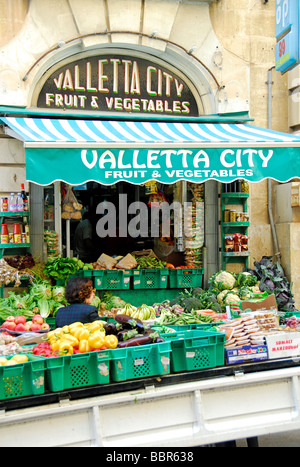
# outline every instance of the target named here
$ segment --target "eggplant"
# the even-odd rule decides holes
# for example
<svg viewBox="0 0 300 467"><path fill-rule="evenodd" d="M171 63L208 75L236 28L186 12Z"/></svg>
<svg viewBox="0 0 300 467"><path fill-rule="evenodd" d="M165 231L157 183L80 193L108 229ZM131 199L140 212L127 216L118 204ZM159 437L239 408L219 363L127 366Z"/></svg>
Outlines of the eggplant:
<svg viewBox="0 0 300 467"><path fill-rule="evenodd" d="M111 322L112 323L107 323L103 325L106 335L109 335L114 334L112 335L117 335L118 331L116 324Z"/></svg>
<svg viewBox="0 0 300 467"><path fill-rule="evenodd" d="M144 333L145 329L144 325L142 321L136 318L131 318L133 317L126 315L120 314L115 316L115 320L123 326L123 328L132 329L137 329L140 333Z"/></svg>
<svg viewBox="0 0 300 467"><path fill-rule="evenodd" d="M117 333L118 341L125 341L131 338L136 336L138 333L139 332L135 329L127 330L129 329L120 331Z"/></svg>
<svg viewBox="0 0 300 467"><path fill-rule="evenodd" d="M165 342L163 338L159 336L157 337L156 338L154 342L156 343L160 343Z"/></svg>
<svg viewBox="0 0 300 467"><path fill-rule="evenodd" d="M153 343L153 337L152 339L151 335L143 335L141 336L139 335L122 342L119 342L118 344L118 348L124 348L128 347L144 345L148 344Z"/></svg>

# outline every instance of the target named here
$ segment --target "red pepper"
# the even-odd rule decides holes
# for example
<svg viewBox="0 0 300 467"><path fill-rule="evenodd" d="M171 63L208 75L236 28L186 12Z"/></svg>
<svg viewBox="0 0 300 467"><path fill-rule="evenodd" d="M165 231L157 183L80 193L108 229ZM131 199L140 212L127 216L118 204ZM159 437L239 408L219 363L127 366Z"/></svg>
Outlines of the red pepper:
<svg viewBox="0 0 300 467"><path fill-rule="evenodd" d="M107 350L107 347L105 345L101 346L101 347L96 349L92 349L92 351L96 351Z"/></svg>
<svg viewBox="0 0 300 467"><path fill-rule="evenodd" d="M51 346L50 343L46 342L42 342L33 348L32 353L35 355L43 357L48 358L59 356L58 353L59 352L54 352L51 350Z"/></svg>

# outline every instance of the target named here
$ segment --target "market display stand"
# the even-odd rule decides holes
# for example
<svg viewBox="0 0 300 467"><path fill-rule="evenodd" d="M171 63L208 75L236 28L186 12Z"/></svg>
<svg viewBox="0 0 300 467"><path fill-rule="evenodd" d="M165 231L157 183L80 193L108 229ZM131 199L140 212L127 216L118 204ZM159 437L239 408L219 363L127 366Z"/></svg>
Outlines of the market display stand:
<svg viewBox="0 0 300 467"><path fill-rule="evenodd" d="M300 388L299 384L300 372L299 362L294 359L277 360L222 367L199 371L133 380L120 383L113 383L12 400L1 401L0 424L0 445L7 447L21 446L50 447L60 446L127 447L184 447L200 446L247 438L253 438L264 435L291 431L300 429Z"/></svg>
<svg viewBox="0 0 300 467"><path fill-rule="evenodd" d="M144 269L122 270L103 270L85 271L78 273L93 278L95 287L99 294L110 292L117 295L123 300L136 306L144 304L149 305L156 303L160 303L166 300L172 300L179 295L182 290L197 287L202 287L204 270L201 268L193 269L187 268L181 269Z"/></svg>
<svg viewBox="0 0 300 467"><path fill-rule="evenodd" d="M229 193L221 192L221 218L222 240L222 269L226 270L226 264L230 262L240 262L244 264L245 268L248 268L248 264L250 253L249 251L233 252L227 252L225 244L226 236L228 234L240 233L244 235L248 235L248 228L250 224L249 221L236 221L232 222L230 221L225 221L225 212L230 204L234 206L243 205L243 213L248 213L248 203L249 193L243 192L239 193L235 192Z"/></svg>
<svg viewBox="0 0 300 467"><path fill-rule="evenodd" d="M30 249L30 243L24 243L18 244L14 243L2 244L0 242L0 259L2 258L7 250L11 253L18 254L23 252L24 250L27 251ZM0 229L6 218L15 220L21 218L29 225L29 218L30 213L27 211L18 212L0 212ZM3 298L4 294L4 287L0 285L0 298Z"/></svg>

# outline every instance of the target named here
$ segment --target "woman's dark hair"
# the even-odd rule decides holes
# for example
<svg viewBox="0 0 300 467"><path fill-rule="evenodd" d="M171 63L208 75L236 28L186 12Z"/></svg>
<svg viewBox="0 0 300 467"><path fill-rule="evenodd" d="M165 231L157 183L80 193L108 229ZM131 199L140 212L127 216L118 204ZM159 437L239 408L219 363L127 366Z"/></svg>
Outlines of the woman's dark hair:
<svg viewBox="0 0 300 467"><path fill-rule="evenodd" d="M70 279L67 283L65 293L65 298L69 304L78 303L84 303L85 299L90 297L91 293L93 289L93 284L91 278L79 277Z"/></svg>

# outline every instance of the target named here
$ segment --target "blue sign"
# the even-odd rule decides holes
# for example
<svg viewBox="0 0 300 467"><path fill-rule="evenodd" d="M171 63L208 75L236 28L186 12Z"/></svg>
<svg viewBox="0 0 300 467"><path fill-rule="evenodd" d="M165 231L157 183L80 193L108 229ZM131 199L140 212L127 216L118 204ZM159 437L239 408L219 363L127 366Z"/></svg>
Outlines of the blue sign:
<svg viewBox="0 0 300 467"><path fill-rule="evenodd" d="M299 0L276 0L276 21L275 34L277 41L275 49L275 69L280 72L283 73L296 66L299 62L300 55L299 46Z"/></svg>
<svg viewBox="0 0 300 467"><path fill-rule="evenodd" d="M295 24L297 20L299 12L299 0L276 0L276 14L275 35L276 39L277 39L287 32L290 27Z"/></svg>
<svg viewBox="0 0 300 467"><path fill-rule="evenodd" d="M275 66L276 70L282 73L290 69L298 63L299 59L299 31L296 29L292 29L291 31L277 42L275 49Z"/></svg>

